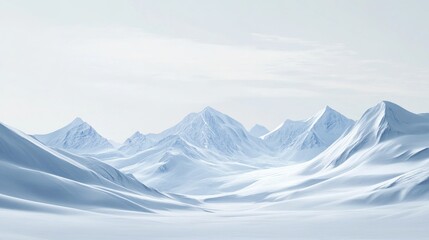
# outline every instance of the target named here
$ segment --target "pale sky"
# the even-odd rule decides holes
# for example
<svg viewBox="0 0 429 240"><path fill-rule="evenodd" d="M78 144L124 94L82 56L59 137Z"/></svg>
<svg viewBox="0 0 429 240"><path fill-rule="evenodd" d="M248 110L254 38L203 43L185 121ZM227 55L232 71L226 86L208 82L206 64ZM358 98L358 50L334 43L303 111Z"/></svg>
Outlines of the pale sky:
<svg viewBox="0 0 429 240"><path fill-rule="evenodd" d="M138 130L144 133L159 132L177 123L188 113L199 111L206 106L211 106L238 120L248 128L257 123L273 129L286 119L306 119L327 105L353 119L358 119L365 110L383 100L390 100L414 112L429 112L429 1L321 1L283 1L237 0L195 1L178 0L126 1L122 0L22 1L0 0L0 121L31 134L49 132L61 127L79 116L97 129L103 136L120 142Z"/></svg>

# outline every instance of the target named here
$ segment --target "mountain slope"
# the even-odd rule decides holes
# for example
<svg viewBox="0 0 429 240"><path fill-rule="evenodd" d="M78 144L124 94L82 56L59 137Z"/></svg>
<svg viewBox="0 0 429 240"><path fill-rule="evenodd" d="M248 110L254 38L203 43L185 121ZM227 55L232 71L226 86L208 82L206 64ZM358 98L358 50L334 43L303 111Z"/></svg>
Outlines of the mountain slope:
<svg viewBox="0 0 429 240"><path fill-rule="evenodd" d="M302 161L310 159L324 150L334 142L352 126L354 122L329 107L325 107L313 117L305 121L295 121L287 120L276 129L262 137L268 146L273 150L283 155L286 160Z"/></svg>
<svg viewBox="0 0 429 240"><path fill-rule="evenodd" d="M130 137L120 146L119 150L128 154L135 154L149 148L150 147L154 145L154 142L141 133L140 132L136 132Z"/></svg>
<svg viewBox="0 0 429 240"><path fill-rule="evenodd" d="M46 145L55 148L62 149L70 151L79 152L97 152L99 151L113 148L112 144L108 140L97 133L97 131L88 124L81 119L77 118L71 122L71 123L60 129L48 134L42 135L34 135L35 138Z"/></svg>
<svg viewBox="0 0 429 240"><path fill-rule="evenodd" d="M110 166L90 158L76 157L72 159L72 155L67 156L46 147L31 137L0 124L0 195L16 198L16 208L21 208L23 200L31 206L32 201L35 206L39 204L94 210L106 208L139 211L153 211L167 209L187 208L186 206L164 195L153 189L147 187L132 177L124 174ZM10 206L11 203L0 200L0 206Z"/></svg>
<svg viewBox="0 0 429 240"><path fill-rule="evenodd" d="M200 193L217 192L216 188L209 188L200 186L196 186L205 179L224 176L233 173L247 171L257 168L253 165L237 159L217 154L209 150L201 148L191 144L180 136L172 135L163 139L153 146L134 155L129 156L106 161L108 163L124 172L132 174L138 179L143 182L162 191L181 193Z"/></svg>

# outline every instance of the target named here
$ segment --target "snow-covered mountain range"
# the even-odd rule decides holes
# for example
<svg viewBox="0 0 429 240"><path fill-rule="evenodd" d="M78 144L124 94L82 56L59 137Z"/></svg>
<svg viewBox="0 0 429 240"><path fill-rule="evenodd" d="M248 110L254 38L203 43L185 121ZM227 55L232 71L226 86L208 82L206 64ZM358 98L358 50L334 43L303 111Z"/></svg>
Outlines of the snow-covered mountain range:
<svg viewBox="0 0 429 240"><path fill-rule="evenodd" d="M312 117L301 121L287 120L271 132L258 124L248 132L237 120L209 107L199 112L190 114L174 126L158 134L144 134L137 132L128 138L122 145L115 147L88 124L78 118L66 126L50 134L30 136L0 124L0 164L2 168L0 176L0 207L43 208L47 206L58 206L85 209L108 208L142 211L159 211L163 209L194 209L215 208L212 204L223 203L252 202L278 208L292 208L341 205L374 205L429 200L429 114L414 114L391 102L383 101L365 112L361 118L355 122L329 107L323 109Z"/></svg>

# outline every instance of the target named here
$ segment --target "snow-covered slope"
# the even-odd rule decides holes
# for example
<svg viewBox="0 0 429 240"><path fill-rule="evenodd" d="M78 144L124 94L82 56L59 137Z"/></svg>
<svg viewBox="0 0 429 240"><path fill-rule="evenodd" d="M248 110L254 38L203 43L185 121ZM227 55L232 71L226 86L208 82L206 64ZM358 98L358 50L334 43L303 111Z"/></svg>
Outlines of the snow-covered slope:
<svg viewBox="0 0 429 240"><path fill-rule="evenodd" d="M266 127L265 127L261 125L257 124L255 125L249 130L249 134L255 137L259 137L258 138L270 132L269 131Z"/></svg>
<svg viewBox="0 0 429 240"><path fill-rule="evenodd" d="M207 149L198 147L190 143L179 135L170 135L160 141L155 145L134 155L105 161L124 172L133 174L138 179L145 183L162 191L181 193L208 193L217 192L216 187L209 188L202 186L197 186L205 179L224 176L229 174L247 171L257 169L256 164L248 160L220 155Z"/></svg>
<svg viewBox="0 0 429 240"><path fill-rule="evenodd" d="M120 151L131 155L142 151L146 149L147 149L155 144L153 141L138 131L135 133L124 142L119 148Z"/></svg>
<svg viewBox="0 0 429 240"><path fill-rule="evenodd" d="M17 208L30 208L38 209L39 205L49 206L49 205L92 210L99 210L106 208L140 211L153 211L165 209L172 209L187 208L186 206L155 190L147 187L130 175L126 175L112 167L94 159L75 156L67 152L60 153L45 146L33 138L10 128L0 123L0 197L0 207Z"/></svg>
<svg viewBox="0 0 429 240"><path fill-rule="evenodd" d="M274 130L262 137L268 146L273 150L281 154L285 160L292 160L300 162L310 159L317 155L328 147L334 142L352 126L354 122L331 108L327 106L316 114L314 117L304 121L298 121L286 120L284 123Z"/></svg>
<svg viewBox="0 0 429 240"><path fill-rule="evenodd" d="M34 137L46 145L55 148L62 149L75 152L98 152L104 150L113 148L113 146L107 139L103 137L92 127L81 119L77 118L66 126L58 130L48 134L40 135L34 135Z"/></svg>
<svg viewBox="0 0 429 240"><path fill-rule="evenodd" d="M317 157L322 160L313 166L314 169L335 168L346 162L351 163L350 159L353 155L376 146L384 145L388 142L392 144L397 144L391 150L395 149L407 143L402 141L403 138L415 138L416 145L422 143L420 136L429 133L429 119L423 116L412 113L393 103L387 101L383 101L372 108L366 111L362 117L344 137L337 142L325 152ZM383 155L391 151L381 151Z"/></svg>

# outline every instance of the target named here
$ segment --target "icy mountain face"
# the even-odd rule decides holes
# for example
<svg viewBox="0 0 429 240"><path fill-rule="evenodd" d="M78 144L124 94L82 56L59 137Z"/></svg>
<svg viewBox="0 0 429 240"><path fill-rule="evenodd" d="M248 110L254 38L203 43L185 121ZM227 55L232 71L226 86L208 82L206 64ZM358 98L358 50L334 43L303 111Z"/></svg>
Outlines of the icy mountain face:
<svg viewBox="0 0 429 240"><path fill-rule="evenodd" d="M313 117L305 121L295 121L287 120L276 129L262 137L270 148L277 152L284 153L291 157L298 158L297 160L306 160L310 159L328 147L347 131L354 123L354 122L329 107L326 107Z"/></svg>
<svg viewBox="0 0 429 240"><path fill-rule="evenodd" d="M95 152L99 151L113 148L112 144L108 140L97 133L97 131L88 124L79 118L77 118L66 126L58 130L48 134L42 135L34 135L34 137L46 145L52 147L65 150L77 152Z"/></svg>
<svg viewBox="0 0 429 240"><path fill-rule="evenodd" d="M249 130L249 134L255 137L259 137L258 138L268 133L269 131L268 129L261 125L257 124L255 125Z"/></svg>
<svg viewBox="0 0 429 240"><path fill-rule="evenodd" d="M207 149L214 152L223 154L227 156L237 155L254 156L260 155L264 150L262 141L248 134L245 128L240 123L226 115L219 112L209 107L198 113L193 113L188 115L179 123L175 126L159 134L149 136L153 139L161 140L169 136L175 135L180 137L184 140L193 145L203 149Z"/></svg>
<svg viewBox="0 0 429 240"><path fill-rule="evenodd" d="M306 136L299 140L298 146L302 149L309 148L316 146L325 147L325 148L331 145L335 141L354 124L354 121L347 118L338 112L334 110L327 106L322 110L314 117L307 121L309 127L306 131Z"/></svg>
<svg viewBox="0 0 429 240"><path fill-rule="evenodd" d="M140 132L136 132L130 137L120 146L119 150L128 154L134 154L142 151L149 148L155 144L151 140L141 133Z"/></svg>

